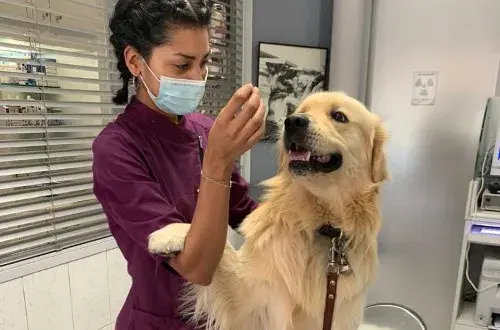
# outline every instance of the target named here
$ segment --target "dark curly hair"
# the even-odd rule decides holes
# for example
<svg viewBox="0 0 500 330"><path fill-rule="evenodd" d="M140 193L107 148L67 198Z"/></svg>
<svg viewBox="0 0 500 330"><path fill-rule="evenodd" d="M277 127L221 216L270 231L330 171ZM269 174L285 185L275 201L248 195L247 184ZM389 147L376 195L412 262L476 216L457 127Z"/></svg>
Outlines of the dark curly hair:
<svg viewBox="0 0 500 330"><path fill-rule="evenodd" d="M123 82L122 88L118 91L113 99L114 104L125 104L128 100L128 88L132 75L125 64L124 49L129 45L137 50L145 59L149 59L153 48L169 42L172 31L178 28L192 27L197 28L208 27L211 17L211 3L207 0L118 0L109 23L111 34L109 39L114 48L115 54L118 60L117 67Z"/></svg>

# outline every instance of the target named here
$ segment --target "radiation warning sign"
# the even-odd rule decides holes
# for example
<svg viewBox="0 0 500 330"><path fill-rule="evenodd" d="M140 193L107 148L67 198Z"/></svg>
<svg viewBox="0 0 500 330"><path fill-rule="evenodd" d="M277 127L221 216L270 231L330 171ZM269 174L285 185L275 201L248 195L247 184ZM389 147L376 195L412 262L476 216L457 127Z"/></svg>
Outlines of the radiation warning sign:
<svg viewBox="0 0 500 330"><path fill-rule="evenodd" d="M438 75L437 71L418 71L413 73L413 88L411 104L416 106L419 105L434 105L435 101Z"/></svg>

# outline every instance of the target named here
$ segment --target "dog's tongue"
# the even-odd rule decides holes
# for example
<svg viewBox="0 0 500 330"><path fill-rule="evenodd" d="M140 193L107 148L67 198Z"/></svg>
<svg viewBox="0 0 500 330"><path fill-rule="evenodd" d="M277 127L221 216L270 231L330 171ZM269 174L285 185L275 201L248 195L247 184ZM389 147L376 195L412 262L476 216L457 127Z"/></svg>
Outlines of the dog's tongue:
<svg viewBox="0 0 500 330"><path fill-rule="evenodd" d="M309 151L303 151L305 152L299 151L290 151L289 154L290 160L299 161L309 161L311 156L311 152Z"/></svg>

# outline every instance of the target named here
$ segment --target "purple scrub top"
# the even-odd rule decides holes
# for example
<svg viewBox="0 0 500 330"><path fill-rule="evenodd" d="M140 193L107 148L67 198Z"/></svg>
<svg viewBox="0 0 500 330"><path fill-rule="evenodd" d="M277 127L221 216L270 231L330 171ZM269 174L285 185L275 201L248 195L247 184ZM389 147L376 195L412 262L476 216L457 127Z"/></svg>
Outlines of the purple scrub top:
<svg viewBox="0 0 500 330"><path fill-rule="evenodd" d="M147 237L154 231L172 223L190 223L195 209L201 169L200 149L206 145L208 136L213 120L201 114L193 114L182 117L178 125L173 123L165 116L152 110L134 98L116 121L108 125L95 140L93 146L93 164L94 192L106 213L111 231L128 264L128 272L132 279L132 286L116 322L116 330L189 330L194 329L182 321L176 312L178 307L177 298L185 280L168 267L161 257L150 254L147 250ZM236 170L232 176L233 183L230 200L230 226L236 228L241 222L258 204L248 196L248 185Z"/></svg>

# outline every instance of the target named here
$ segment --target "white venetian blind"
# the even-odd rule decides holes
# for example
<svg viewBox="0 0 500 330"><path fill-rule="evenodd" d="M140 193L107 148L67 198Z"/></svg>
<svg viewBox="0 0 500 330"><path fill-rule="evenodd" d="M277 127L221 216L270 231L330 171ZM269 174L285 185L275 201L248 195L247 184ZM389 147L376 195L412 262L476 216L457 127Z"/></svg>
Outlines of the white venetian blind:
<svg viewBox="0 0 500 330"><path fill-rule="evenodd" d="M122 108L112 104L112 95L121 85L115 70L116 62L109 44L107 28L109 12L103 0L0 0L0 266L110 235L106 218L92 192L92 161L91 144L94 138L106 124L115 118Z"/></svg>
<svg viewBox="0 0 500 330"><path fill-rule="evenodd" d="M209 114L215 116L231 97L235 90L241 87L242 79L243 10L243 0L212 0L212 16L210 30L212 53L205 97L201 108Z"/></svg>
<svg viewBox="0 0 500 330"><path fill-rule="evenodd" d="M112 97L122 84L116 71L116 60L108 39L108 22L115 0L0 0L0 266L105 237L110 235L105 215L93 194L91 145L96 135L124 109L112 103ZM214 0L210 31L213 53L206 93L201 109L215 116L241 84L242 68L242 37L243 23L242 0Z"/></svg>

